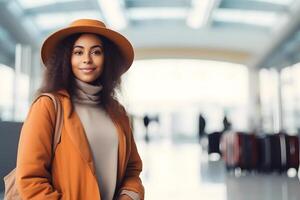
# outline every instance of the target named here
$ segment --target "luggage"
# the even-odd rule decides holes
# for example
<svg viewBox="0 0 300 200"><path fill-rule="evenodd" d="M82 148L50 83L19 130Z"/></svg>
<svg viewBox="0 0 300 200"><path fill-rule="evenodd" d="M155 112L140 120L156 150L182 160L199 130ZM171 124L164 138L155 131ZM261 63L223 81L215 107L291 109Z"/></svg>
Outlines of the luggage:
<svg viewBox="0 0 300 200"><path fill-rule="evenodd" d="M287 143L287 139L289 136L285 134L281 133L278 134L270 135L271 143L271 170L276 171L281 173L287 171L288 167L287 158L287 149L289 149L289 147Z"/></svg>
<svg viewBox="0 0 300 200"><path fill-rule="evenodd" d="M258 165L257 167L258 171L265 172L273 172L275 171L281 173L285 171L286 171L287 167L286 140L286 135L281 133L279 134L268 135L257 137L258 157Z"/></svg>
<svg viewBox="0 0 300 200"><path fill-rule="evenodd" d="M227 131L222 135L221 142L221 148L222 156L225 162L226 168L227 170L231 170L234 169L239 166L241 154L241 135L242 133L233 132L231 131Z"/></svg>
<svg viewBox="0 0 300 200"><path fill-rule="evenodd" d="M221 148L222 158L224 159L227 170L238 168L249 171L256 170L260 172L277 172L282 173L286 171L291 168L298 170L299 166L299 140L298 136L292 136L282 133L263 135L248 134L241 132L235 132L232 131L224 133L221 139Z"/></svg>
<svg viewBox="0 0 300 200"><path fill-rule="evenodd" d="M222 133L223 132L214 132L210 134L208 134L208 154L215 153L221 154L220 149L220 140Z"/></svg>
<svg viewBox="0 0 300 200"><path fill-rule="evenodd" d="M298 136L287 136L286 142L287 162L287 169L293 168L297 170L298 170L299 166L299 140Z"/></svg>
<svg viewBox="0 0 300 200"><path fill-rule="evenodd" d="M258 157L257 164L257 170L260 172L271 172L271 147L270 138L266 135L262 136L258 136L256 137L257 143L257 159Z"/></svg>
<svg viewBox="0 0 300 200"><path fill-rule="evenodd" d="M253 134L242 134L240 135L241 141L240 146L241 152L240 157L239 166L242 170L246 170L250 171L257 168L257 159L258 161L257 154L257 143L256 136Z"/></svg>

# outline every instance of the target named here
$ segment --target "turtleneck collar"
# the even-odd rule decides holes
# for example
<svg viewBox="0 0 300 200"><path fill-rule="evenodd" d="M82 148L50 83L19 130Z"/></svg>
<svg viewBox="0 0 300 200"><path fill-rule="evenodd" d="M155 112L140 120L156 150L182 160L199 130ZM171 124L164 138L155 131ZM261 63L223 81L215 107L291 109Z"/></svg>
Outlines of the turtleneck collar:
<svg viewBox="0 0 300 200"><path fill-rule="evenodd" d="M102 85L94 85L87 83L75 78L75 88L76 95L74 96L73 97L74 102L88 104L93 104L93 105L101 103L100 102L100 97L101 91L103 87Z"/></svg>

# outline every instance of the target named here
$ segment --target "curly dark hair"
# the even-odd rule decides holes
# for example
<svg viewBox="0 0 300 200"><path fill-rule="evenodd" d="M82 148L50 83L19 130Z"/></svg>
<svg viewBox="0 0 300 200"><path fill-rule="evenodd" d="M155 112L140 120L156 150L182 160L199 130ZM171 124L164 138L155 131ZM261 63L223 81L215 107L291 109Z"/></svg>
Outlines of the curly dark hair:
<svg viewBox="0 0 300 200"><path fill-rule="evenodd" d="M74 34L62 40L57 46L51 56L47 61L45 70L44 75L43 83L37 94L43 93L56 92L64 88L71 96L75 95L75 77L72 71L71 66L71 55L73 50L73 46L75 42L83 33ZM116 97L116 90L120 90L121 79L122 71L121 63L123 58L121 53L117 46L112 42L106 38L101 36L96 35L103 41L104 57L104 67L103 71L101 75L94 83L95 84L99 83L102 84L103 88L101 92L101 104L106 110L111 109L115 112L119 111L119 115L124 109L120 109L121 106Z"/></svg>

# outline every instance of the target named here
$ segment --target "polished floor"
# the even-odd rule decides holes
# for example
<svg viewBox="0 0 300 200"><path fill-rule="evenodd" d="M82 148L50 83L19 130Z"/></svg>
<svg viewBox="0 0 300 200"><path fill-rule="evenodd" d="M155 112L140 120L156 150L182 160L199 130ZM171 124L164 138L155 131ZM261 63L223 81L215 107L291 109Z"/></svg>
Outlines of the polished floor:
<svg viewBox="0 0 300 200"><path fill-rule="evenodd" d="M145 186L146 193L145 200L237 200L300 200L300 184L297 175L290 177L286 175L270 174L246 174L242 172L230 173L226 173L222 160L216 160L216 157L208 157L206 152L200 148L199 144L173 144L169 142L159 142L147 144L138 141L138 148L144 163L144 170L142 173L142 179ZM4 198L0 194L0 199Z"/></svg>
<svg viewBox="0 0 300 200"><path fill-rule="evenodd" d="M144 161L144 169L142 176L146 191L145 200L166 200L164 199L181 200L199 199L210 200L300 200L300 184L296 172L289 174L291 176L275 174L252 174L236 171L236 173L226 173L222 160L216 161L216 158L207 156L207 153L200 148L199 144L179 144L175 145L167 142L162 142L150 144L138 143L138 147L141 155Z"/></svg>

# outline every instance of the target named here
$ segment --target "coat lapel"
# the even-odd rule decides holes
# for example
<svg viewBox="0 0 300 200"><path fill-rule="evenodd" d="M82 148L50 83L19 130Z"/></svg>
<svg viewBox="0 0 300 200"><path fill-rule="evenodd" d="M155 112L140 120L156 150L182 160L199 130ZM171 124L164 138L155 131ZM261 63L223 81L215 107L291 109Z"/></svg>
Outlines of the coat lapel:
<svg viewBox="0 0 300 200"><path fill-rule="evenodd" d="M74 145L79 151L84 161L88 163L89 167L94 175L95 175L95 168L92 155L88 141L82 124L76 112L74 112L70 115L72 107L71 101L69 95L66 91L60 91L59 93L64 95L68 97L67 98L63 98L62 104L63 102L64 116L64 126L67 133L69 137Z"/></svg>
<svg viewBox="0 0 300 200"><path fill-rule="evenodd" d="M94 163L92 155L88 141L82 124L79 117L75 111L70 115L72 107L69 94L64 90L58 92L59 94L67 97L62 101L64 110L64 125L67 132L72 141L72 143L76 146L84 160L87 162L94 176L96 176ZM108 110L108 113L115 125L117 130L119 143L118 146L118 164L117 181L117 185L120 185L125 172L126 150L126 132L125 127L122 127L121 121L120 117L115 116L112 110Z"/></svg>

